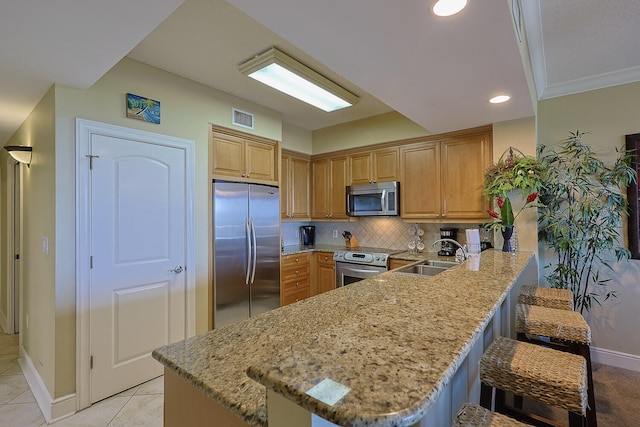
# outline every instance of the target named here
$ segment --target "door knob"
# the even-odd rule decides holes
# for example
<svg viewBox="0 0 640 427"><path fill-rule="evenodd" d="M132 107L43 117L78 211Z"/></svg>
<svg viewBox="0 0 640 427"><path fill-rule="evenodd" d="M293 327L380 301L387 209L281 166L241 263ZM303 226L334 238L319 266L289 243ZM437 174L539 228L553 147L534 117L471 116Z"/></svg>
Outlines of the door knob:
<svg viewBox="0 0 640 427"><path fill-rule="evenodd" d="M169 269L168 272L179 273L180 273L184 270L182 266L178 266L173 269Z"/></svg>

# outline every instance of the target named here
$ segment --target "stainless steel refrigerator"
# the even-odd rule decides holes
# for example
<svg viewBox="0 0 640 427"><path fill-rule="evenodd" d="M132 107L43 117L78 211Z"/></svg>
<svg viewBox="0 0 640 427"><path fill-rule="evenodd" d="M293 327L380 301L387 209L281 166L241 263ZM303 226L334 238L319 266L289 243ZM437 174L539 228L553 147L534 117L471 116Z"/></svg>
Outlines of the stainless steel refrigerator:
<svg viewBox="0 0 640 427"><path fill-rule="evenodd" d="M213 180L213 270L215 311L214 316L214 327L218 328L279 307L280 299L280 216L278 188L271 186Z"/></svg>

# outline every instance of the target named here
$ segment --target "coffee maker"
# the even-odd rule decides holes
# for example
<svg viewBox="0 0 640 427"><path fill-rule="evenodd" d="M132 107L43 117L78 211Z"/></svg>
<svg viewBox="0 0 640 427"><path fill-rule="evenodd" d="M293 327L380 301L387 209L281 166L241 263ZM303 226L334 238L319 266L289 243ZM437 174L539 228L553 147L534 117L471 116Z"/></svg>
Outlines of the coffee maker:
<svg viewBox="0 0 640 427"><path fill-rule="evenodd" d="M441 244L441 248L438 252L438 256L455 256L456 252L458 248L454 243L446 241L442 241ZM455 240L457 241L457 236L458 228L440 228L440 238L443 239L445 238Z"/></svg>
<svg viewBox="0 0 640 427"><path fill-rule="evenodd" d="M311 246L315 244L315 226L301 226L300 229L301 244L305 246Z"/></svg>

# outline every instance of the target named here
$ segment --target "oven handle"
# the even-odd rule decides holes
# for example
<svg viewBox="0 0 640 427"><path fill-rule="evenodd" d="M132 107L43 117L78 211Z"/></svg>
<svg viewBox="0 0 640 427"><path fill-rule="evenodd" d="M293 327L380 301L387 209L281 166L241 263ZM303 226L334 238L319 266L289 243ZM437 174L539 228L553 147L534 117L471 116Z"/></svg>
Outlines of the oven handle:
<svg viewBox="0 0 640 427"><path fill-rule="evenodd" d="M365 270L366 269L359 269L344 267L343 266L340 270L341 272L345 272L364 273L375 273L380 274L381 272L377 270L373 270L369 269Z"/></svg>

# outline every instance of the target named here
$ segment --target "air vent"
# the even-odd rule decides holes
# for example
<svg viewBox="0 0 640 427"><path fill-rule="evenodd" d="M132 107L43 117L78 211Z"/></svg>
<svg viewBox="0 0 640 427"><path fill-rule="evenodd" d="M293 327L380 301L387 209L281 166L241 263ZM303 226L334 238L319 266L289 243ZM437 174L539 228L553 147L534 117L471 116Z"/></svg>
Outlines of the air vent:
<svg viewBox="0 0 640 427"><path fill-rule="evenodd" d="M235 125L250 129L254 129L254 115L250 113L233 108L232 110L233 116L232 122L234 126Z"/></svg>

